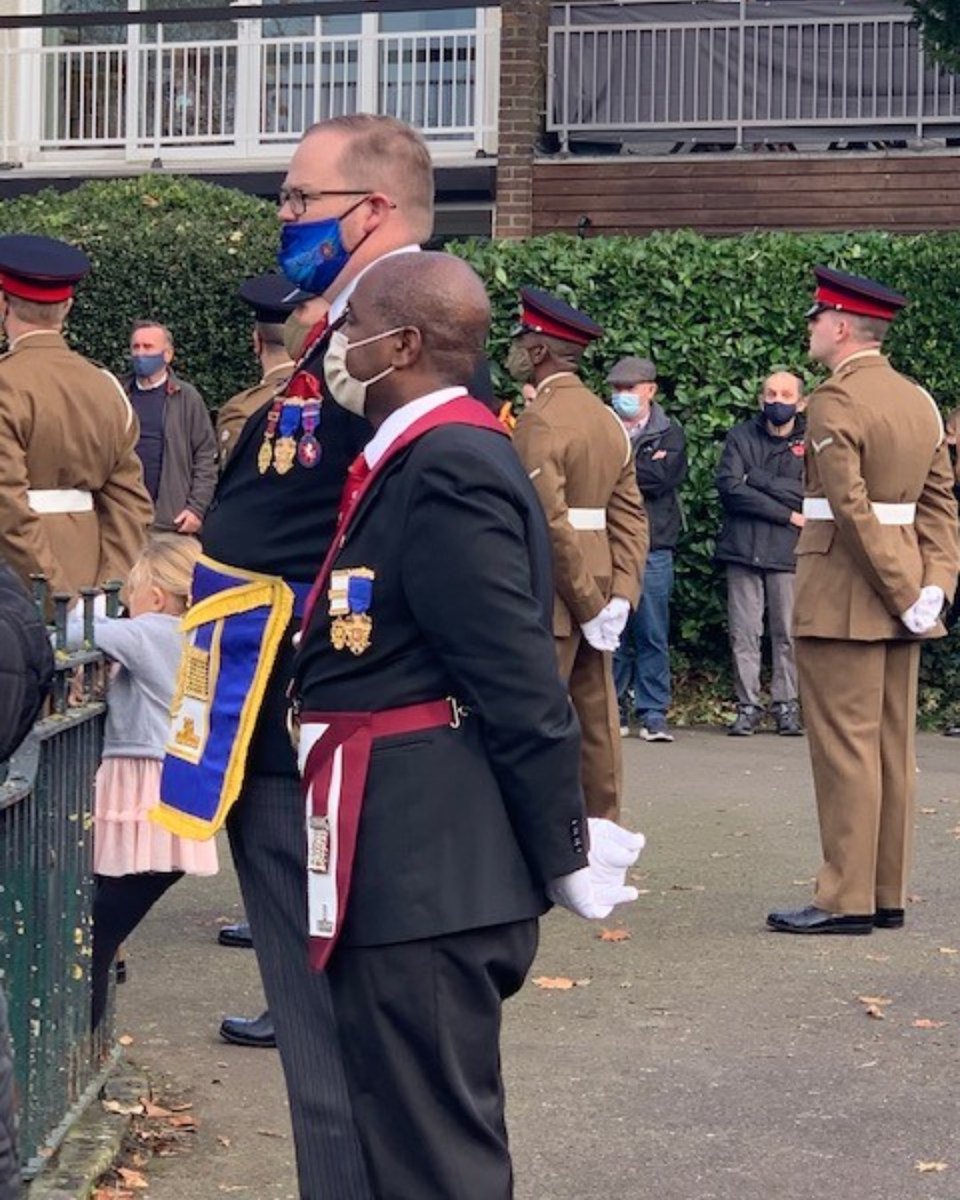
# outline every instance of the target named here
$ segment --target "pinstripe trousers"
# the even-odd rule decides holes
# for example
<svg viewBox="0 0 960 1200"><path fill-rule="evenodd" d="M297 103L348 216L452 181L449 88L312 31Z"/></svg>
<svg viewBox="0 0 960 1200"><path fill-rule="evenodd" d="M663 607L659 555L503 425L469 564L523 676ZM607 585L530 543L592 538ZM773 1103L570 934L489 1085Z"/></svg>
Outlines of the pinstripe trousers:
<svg viewBox="0 0 960 1200"><path fill-rule="evenodd" d="M301 1200L373 1200L354 1123L342 1063L327 977L308 967L306 896L306 844L299 779L276 776L250 776L228 820L228 831L269 1007L275 1023L277 1041L286 1080L293 1128Z"/></svg>

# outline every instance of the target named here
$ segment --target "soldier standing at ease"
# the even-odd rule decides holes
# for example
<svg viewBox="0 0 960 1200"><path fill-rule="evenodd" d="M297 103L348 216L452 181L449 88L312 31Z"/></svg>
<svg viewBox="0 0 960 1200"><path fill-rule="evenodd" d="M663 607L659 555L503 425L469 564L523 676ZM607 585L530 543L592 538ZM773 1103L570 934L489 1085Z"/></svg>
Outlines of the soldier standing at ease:
<svg viewBox="0 0 960 1200"><path fill-rule="evenodd" d="M622 753L611 660L631 610L638 602L649 538L646 515L634 472L630 442L618 417L578 379L577 370L585 348L604 332L592 320L562 301L534 288L521 291L522 313L507 362L508 372L520 383L533 383L537 391L516 424L515 445L542 503L550 529L556 591L553 628L561 677L567 682L582 730L582 778L588 816L619 819Z"/></svg>
<svg viewBox="0 0 960 1200"><path fill-rule="evenodd" d="M67 347L61 330L72 303L74 285L88 273L91 263L81 251L47 236L17 235L0 237L0 319L10 348L0 359L0 555L27 581L32 573L44 573L53 592L69 593L126 577L144 542L153 513L135 450L139 424L117 378Z"/></svg>
<svg viewBox="0 0 960 1200"><path fill-rule="evenodd" d="M767 924L778 932L859 934L902 926L911 852L915 767L914 740L920 639L944 635L940 614L955 585L958 567L957 508L942 419L930 394L894 370L880 348L890 323L907 299L873 281L818 267L816 301L808 314L811 356L834 372L809 398L804 526L799 537L794 619L795 649L801 697L809 738L824 861L817 878L813 905L800 910L770 913Z"/></svg>
<svg viewBox="0 0 960 1200"><path fill-rule="evenodd" d="M290 297L298 291L295 286L282 275L272 272L246 280L240 285L239 296L252 308L255 320L252 336L254 352L262 369L262 378L257 384L240 392L224 403L217 413L216 428L220 467L224 467L248 418L258 411L292 375L295 364L287 350L284 339L284 324L297 305Z"/></svg>

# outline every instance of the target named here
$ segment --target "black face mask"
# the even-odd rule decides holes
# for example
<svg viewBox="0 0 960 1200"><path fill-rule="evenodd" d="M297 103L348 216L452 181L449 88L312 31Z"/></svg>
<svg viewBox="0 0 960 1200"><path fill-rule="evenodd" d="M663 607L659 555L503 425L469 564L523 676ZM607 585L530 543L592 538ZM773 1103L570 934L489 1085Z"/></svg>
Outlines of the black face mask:
<svg viewBox="0 0 960 1200"><path fill-rule="evenodd" d="M795 418L797 411L796 405L782 402L764 402L764 414L767 420L775 427L780 428L787 425Z"/></svg>

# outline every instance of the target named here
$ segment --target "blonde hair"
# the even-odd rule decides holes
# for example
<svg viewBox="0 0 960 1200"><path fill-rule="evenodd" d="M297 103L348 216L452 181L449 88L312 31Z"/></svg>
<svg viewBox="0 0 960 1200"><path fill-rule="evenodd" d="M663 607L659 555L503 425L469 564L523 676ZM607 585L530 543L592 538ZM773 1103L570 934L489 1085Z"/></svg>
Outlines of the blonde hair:
<svg viewBox="0 0 960 1200"><path fill-rule="evenodd" d="M184 609L188 607L194 567L200 554L200 543L196 538L178 534L158 533L151 536L130 571L129 586L133 588L145 583L159 588L173 597L182 600Z"/></svg>
<svg viewBox="0 0 960 1200"><path fill-rule="evenodd" d="M315 124L306 131L304 138L329 131L345 135L347 143L337 164L347 184L356 184L372 192L382 192L396 203L417 241L427 241L432 234L434 218L434 179L431 155L423 136L409 124L391 116L357 113L335 117Z"/></svg>

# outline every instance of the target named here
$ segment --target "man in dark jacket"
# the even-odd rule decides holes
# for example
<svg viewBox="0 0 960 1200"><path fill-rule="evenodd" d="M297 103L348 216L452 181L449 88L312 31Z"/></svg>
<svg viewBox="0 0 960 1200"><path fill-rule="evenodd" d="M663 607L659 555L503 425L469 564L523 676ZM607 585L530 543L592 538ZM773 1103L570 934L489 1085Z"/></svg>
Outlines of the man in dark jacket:
<svg viewBox="0 0 960 1200"><path fill-rule="evenodd" d="M780 370L767 378L761 395L761 413L734 427L727 436L715 479L725 514L716 550L717 560L726 563L729 635L732 649L738 713L728 732L733 736L750 736L765 716L760 701L761 643L766 603L772 651L771 701L778 734L789 736L802 735L791 630L796 544L803 522L803 391L799 377Z"/></svg>
<svg viewBox="0 0 960 1200"><path fill-rule="evenodd" d="M626 357L617 362L606 378L612 390L611 405L627 429L634 455L637 482L648 512L650 543L639 604L627 624L614 660L614 675L621 713L621 735L629 733L628 693L632 691L640 738L653 742L673 742L666 719L671 701L671 678L669 654L669 608L674 576L674 554L683 521L677 490L688 472L684 432L655 399L658 390L655 365L648 359Z"/></svg>
<svg viewBox="0 0 960 1200"><path fill-rule="evenodd" d="M197 389L173 373L174 342L169 328L150 320L135 323L130 342L131 373L124 378L124 385L140 424L137 452L142 464L144 483L155 505L154 530L192 535L199 532L218 479L218 452L211 417Z"/></svg>
<svg viewBox="0 0 960 1200"><path fill-rule="evenodd" d="M34 606L15 573L6 564L0 563L0 784L4 779L6 761L26 735L38 713L49 688L53 673L53 657L48 638ZM0 989L0 1200L12 1200L19 1195L19 1173L16 1154L13 1060L9 1042L5 998Z"/></svg>

